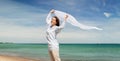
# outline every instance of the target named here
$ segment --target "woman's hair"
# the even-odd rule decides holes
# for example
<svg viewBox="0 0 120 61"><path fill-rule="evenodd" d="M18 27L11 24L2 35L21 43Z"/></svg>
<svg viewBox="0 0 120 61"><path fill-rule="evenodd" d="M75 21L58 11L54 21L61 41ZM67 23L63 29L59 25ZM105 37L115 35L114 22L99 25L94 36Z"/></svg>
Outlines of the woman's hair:
<svg viewBox="0 0 120 61"><path fill-rule="evenodd" d="M56 18L56 26L60 26L60 22L58 17L56 16L52 17L55 18Z"/></svg>

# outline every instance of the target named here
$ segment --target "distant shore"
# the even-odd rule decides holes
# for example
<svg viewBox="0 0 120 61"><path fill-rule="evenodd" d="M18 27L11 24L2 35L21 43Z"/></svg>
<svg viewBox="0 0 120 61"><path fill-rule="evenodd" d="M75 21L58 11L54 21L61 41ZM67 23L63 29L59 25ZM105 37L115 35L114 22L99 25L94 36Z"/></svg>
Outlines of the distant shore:
<svg viewBox="0 0 120 61"><path fill-rule="evenodd" d="M0 56L0 61L41 61L43 60L39 60L28 58L21 57L13 56L1 55Z"/></svg>
<svg viewBox="0 0 120 61"><path fill-rule="evenodd" d="M0 44L13 44L13 42L0 42Z"/></svg>

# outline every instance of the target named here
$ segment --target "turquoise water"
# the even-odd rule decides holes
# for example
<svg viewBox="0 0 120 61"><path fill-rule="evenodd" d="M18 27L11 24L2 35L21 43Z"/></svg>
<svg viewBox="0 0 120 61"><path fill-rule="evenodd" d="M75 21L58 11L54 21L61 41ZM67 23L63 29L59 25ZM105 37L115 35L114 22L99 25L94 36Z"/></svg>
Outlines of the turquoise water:
<svg viewBox="0 0 120 61"><path fill-rule="evenodd" d="M62 60L63 61L120 61L120 44L60 44L60 56ZM49 61L49 57L47 47L48 49L47 44L0 44L0 54L7 55L19 56L31 58L38 59L44 58L42 59L48 59L48 61Z"/></svg>

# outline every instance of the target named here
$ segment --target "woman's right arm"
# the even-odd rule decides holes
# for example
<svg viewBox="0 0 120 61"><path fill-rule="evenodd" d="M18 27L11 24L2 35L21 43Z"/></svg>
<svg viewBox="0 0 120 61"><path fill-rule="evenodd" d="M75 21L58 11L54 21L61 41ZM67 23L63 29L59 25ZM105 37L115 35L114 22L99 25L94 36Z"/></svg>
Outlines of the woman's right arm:
<svg viewBox="0 0 120 61"><path fill-rule="evenodd" d="M51 23L52 14L54 13L54 10L51 10L47 16L46 21L49 26Z"/></svg>

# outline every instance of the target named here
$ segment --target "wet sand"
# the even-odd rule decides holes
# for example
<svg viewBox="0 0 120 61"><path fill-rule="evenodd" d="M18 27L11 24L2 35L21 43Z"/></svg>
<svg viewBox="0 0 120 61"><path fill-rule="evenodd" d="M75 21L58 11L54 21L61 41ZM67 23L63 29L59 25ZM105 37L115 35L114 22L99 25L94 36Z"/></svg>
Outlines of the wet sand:
<svg viewBox="0 0 120 61"><path fill-rule="evenodd" d="M12 56L0 55L0 61L44 61L42 60L37 60L28 58L20 57Z"/></svg>

